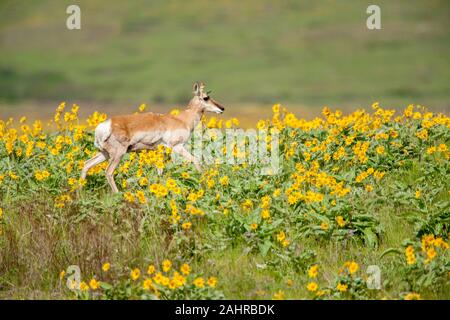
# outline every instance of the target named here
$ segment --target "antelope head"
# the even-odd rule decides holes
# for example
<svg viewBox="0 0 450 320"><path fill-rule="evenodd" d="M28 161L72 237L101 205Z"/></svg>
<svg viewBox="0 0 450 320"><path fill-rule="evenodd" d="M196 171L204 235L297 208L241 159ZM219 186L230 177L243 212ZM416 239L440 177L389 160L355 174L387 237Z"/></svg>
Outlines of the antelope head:
<svg viewBox="0 0 450 320"><path fill-rule="evenodd" d="M191 100L190 105L202 111L212 112L220 114L224 112L224 107L219 103L213 99L209 96L209 92L205 92L205 84L196 82L193 86L193 90L194 96Z"/></svg>

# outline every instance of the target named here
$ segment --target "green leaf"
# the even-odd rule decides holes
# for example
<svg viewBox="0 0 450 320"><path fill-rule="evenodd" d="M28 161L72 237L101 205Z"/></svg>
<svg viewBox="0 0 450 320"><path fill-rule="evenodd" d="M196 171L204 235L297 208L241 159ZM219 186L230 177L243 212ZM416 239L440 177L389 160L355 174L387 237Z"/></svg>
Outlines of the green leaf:
<svg viewBox="0 0 450 320"><path fill-rule="evenodd" d="M378 239L376 234L369 228L365 228L363 232L364 232L365 239L366 243L369 247L373 248L377 247L378 243Z"/></svg>
<svg viewBox="0 0 450 320"><path fill-rule="evenodd" d="M272 245L272 243L268 240L267 240L261 245L260 246L260 251L263 257L265 257L267 254Z"/></svg>
<svg viewBox="0 0 450 320"><path fill-rule="evenodd" d="M389 248L387 249L380 255L379 259L381 259L385 256L389 254L395 253L396 254L402 254L402 253L399 249L393 248Z"/></svg>
<svg viewBox="0 0 450 320"><path fill-rule="evenodd" d="M110 290L112 287L113 286L108 283L104 282L100 282L100 287L105 290Z"/></svg>

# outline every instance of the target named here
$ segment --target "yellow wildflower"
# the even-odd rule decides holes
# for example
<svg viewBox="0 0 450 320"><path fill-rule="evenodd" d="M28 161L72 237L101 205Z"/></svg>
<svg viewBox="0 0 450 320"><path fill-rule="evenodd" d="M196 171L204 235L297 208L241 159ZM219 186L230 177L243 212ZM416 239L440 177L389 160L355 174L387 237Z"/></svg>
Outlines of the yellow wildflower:
<svg viewBox="0 0 450 320"><path fill-rule="evenodd" d="M263 211L262 209L261 216L263 219L268 219L270 218L270 214L269 210L265 209Z"/></svg>
<svg viewBox="0 0 450 320"><path fill-rule="evenodd" d="M92 278L89 283L90 288L93 290L97 290L100 286L100 282L99 282L94 278Z"/></svg>
<svg viewBox="0 0 450 320"><path fill-rule="evenodd" d="M347 284L343 284L339 282L336 288L338 291L343 292L347 291L348 287L348 285Z"/></svg>
<svg viewBox="0 0 450 320"><path fill-rule="evenodd" d="M140 270L141 269L136 268L131 271L130 276L133 281L135 281L139 278L141 273Z"/></svg>
<svg viewBox="0 0 450 320"><path fill-rule="evenodd" d="M155 266L153 265L149 265L147 269L147 273L148 275L152 275L155 271Z"/></svg>
<svg viewBox="0 0 450 320"><path fill-rule="evenodd" d="M80 283L80 287L79 287L81 291L88 291L89 289L89 287L87 283L83 281L83 282Z"/></svg>
<svg viewBox="0 0 450 320"><path fill-rule="evenodd" d="M411 292L412 293L408 293L404 298L404 300L421 300L421 298L420 294Z"/></svg>
<svg viewBox="0 0 450 320"><path fill-rule="evenodd" d="M221 178L220 179L219 181L221 185L226 186L229 184L229 180L228 176L225 176Z"/></svg>
<svg viewBox="0 0 450 320"><path fill-rule="evenodd" d="M384 154L385 150L386 149L382 146L378 146L376 149L376 152L381 155Z"/></svg>
<svg viewBox="0 0 450 320"><path fill-rule="evenodd" d="M273 298L273 300L283 300L285 299L285 295L283 291L279 290L278 292L274 293Z"/></svg>
<svg viewBox="0 0 450 320"><path fill-rule="evenodd" d="M180 268L180 271L185 275L189 275L190 273L190 266L188 264L184 263Z"/></svg>
<svg viewBox="0 0 450 320"><path fill-rule="evenodd" d="M349 263L348 270L351 275L352 274L356 273L358 271L359 267L358 263L357 263L353 261Z"/></svg>
<svg viewBox="0 0 450 320"><path fill-rule="evenodd" d="M308 291L313 292L317 291L318 287L318 284L315 282L310 282L309 284L308 282L307 289Z"/></svg>
<svg viewBox="0 0 450 320"><path fill-rule="evenodd" d="M104 272L108 272L109 271L111 266L110 263L107 262L103 264L102 269Z"/></svg>
<svg viewBox="0 0 450 320"><path fill-rule="evenodd" d="M197 277L199 278L196 278L193 282L194 285L199 288L203 288L205 283L204 279L201 277Z"/></svg>
<svg viewBox="0 0 450 320"><path fill-rule="evenodd" d="M191 222L186 222L182 224L182 228L185 230L186 230L190 229L192 225Z"/></svg>
<svg viewBox="0 0 450 320"><path fill-rule="evenodd" d="M277 240L280 242L284 241L286 237L284 231L280 231L277 235Z"/></svg>
<svg viewBox="0 0 450 320"><path fill-rule="evenodd" d="M340 227L344 227L345 225L345 221L343 217L339 215L339 216L336 217L336 221L339 226Z"/></svg>
<svg viewBox="0 0 450 320"><path fill-rule="evenodd" d="M167 273L171 268L172 267L172 263L171 261L166 259L167 260L164 260L162 264L163 268L163 271Z"/></svg>
<svg viewBox="0 0 450 320"><path fill-rule="evenodd" d="M314 278L317 277L318 273L319 266L318 265L314 265L310 267L308 271L308 275L310 278Z"/></svg>
<svg viewBox="0 0 450 320"><path fill-rule="evenodd" d="M142 285L144 290L149 290L154 289L153 283L151 279L150 278L146 278L148 279L145 279Z"/></svg>
<svg viewBox="0 0 450 320"><path fill-rule="evenodd" d="M217 284L217 278L213 277L210 277L207 282L207 283L209 286L214 288Z"/></svg>

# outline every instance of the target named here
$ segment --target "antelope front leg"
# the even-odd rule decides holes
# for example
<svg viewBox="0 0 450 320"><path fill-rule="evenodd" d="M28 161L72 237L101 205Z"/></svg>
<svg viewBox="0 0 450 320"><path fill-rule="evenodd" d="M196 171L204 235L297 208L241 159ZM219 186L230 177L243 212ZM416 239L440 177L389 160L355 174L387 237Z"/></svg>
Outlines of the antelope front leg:
<svg viewBox="0 0 450 320"><path fill-rule="evenodd" d="M83 179L86 179L87 172L93 167L101 163L109 158L109 155L105 152L99 152L93 157L85 162L84 166L82 170L81 177L79 178Z"/></svg>
<svg viewBox="0 0 450 320"><path fill-rule="evenodd" d="M183 145L178 145L172 148L173 152L182 156L187 160L191 162L193 162L194 165L198 171L201 171L201 168L199 163L197 159L185 149Z"/></svg>

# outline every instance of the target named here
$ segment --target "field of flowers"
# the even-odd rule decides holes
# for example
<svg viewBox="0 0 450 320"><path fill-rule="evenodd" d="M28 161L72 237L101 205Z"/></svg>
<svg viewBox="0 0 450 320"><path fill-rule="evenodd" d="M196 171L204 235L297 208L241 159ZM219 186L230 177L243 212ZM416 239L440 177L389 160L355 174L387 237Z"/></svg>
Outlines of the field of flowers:
<svg viewBox="0 0 450 320"><path fill-rule="evenodd" d="M171 150L163 147L156 150L127 154L114 176L121 192L112 194L104 176L106 162L92 169L84 181L78 180L83 163L96 152L93 143L93 128L108 117L95 111L85 122L78 119L78 106L60 104L51 123L28 122L26 118L0 120L0 298L166 299L450 299L449 225L450 221L450 172L449 160L450 118L442 114L434 114L419 106L411 105L401 112L385 109L374 103L370 112L359 110L347 115L324 108L321 117L308 121L297 117L279 105L273 105L273 118L257 122L257 129L279 134L281 170L277 175L257 175L259 164L219 165L203 165L203 172L197 172L191 163L176 164L170 160ZM238 119L203 118L202 128L239 128ZM71 265L79 266L79 278L75 277ZM156 168L164 169L162 176L157 174ZM270 134L265 142L270 146Z"/></svg>

